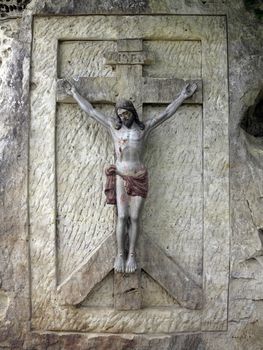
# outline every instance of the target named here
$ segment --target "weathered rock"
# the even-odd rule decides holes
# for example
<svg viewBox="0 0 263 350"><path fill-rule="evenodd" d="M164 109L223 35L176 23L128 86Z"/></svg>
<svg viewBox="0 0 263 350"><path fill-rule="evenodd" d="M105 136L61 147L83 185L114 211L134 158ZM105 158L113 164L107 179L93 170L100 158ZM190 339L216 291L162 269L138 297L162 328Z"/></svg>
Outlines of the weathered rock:
<svg viewBox="0 0 263 350"><path fill-rule="evenodd" d="M31 1L21 17L7 19L0 23L1 121L0 151L1 155L1 193L0 278L0 348L21 349L249 349L262 349L263 308L262 267L262 163L262 142L260 133L251 135L240 129L240 123L247 110L256 102L262 87L262 28L259 5L255 2L255 10L249 2L197 1L78 1ZM103 166L112 160L112 148L105 132L81 115L73 104L58 104L55 135L54 131L55 121L49 117L55 109L56 79L93 72L94 76L113 78L116 72L104 64L102 51L114 51L117 34L110 39L111 24L104 34L103 23L110 23L109 16L101 17L92 15L118 15L114 29L118 34L118 20L124 37L142 29L144 24L132 17L134 29L127 31L128 16L123 23L121 14L144 15L146 24L151 15L162 15L162 19L155 28L159 41L146 40L144 49L155 53L156 64L144 66L143 75L151 78L180 79L203 79L203 100L226 90L226 80L218 81L222 64L226 67L224 52L228 41L229 122L225 118L227 110L223 99L213 99L210 110L204 105L207 114L202 114L201 106L185 105L178 114L176 119L159 132L153 134L148 146L145 157L152 176L151 192L145 207L143 218L143 228L154 242L169 257L183 266L197 284L202 284L205 292L204 309L192 311L185 309L151 278L143 272L141 284L143 291L141 311L122 311L121 315L113 311L113 273L109 274L88 296L78 308L61 305L55 288L89 258L96 247L109 235L114 234L114 211L104 205L102 193ZM56 65L51 27L55 36L64 20L65 30L60 42L58 72L52 70ZM54 211L54 141L56 135L57 186L56 191L59 216ZM208 27L203 27L205 40L211 45L203 46L204 40L193 36L202 18L207 18ZM176 34L179 40L173 41L166 15L173 16L173 22L178 24ZM144 106L145 119L162 110L162 106ZM94 26L88 31L81 23L86 17L69 17L65 15L89 15ZM31 56L31 14L41 16L34 19L33 52ZM227 202L230 198L231 245L228 245L229 215ZM186 331L203 334L163 335L159 333ZM30 60L32 64L31 99L31 114L29 108ZM104 41L97 45L92 35L102 33ZM230 158L230 193L227 182L228 154ZM20 11L9 11L4 17L20 16ZM97 106L108 113L113 113L112 106ZM226 112L218 118L210 112L214 110ZM167 41L159 35L167 27ZM204 15L191 18L190 22L182 15ZM220 41L220 46L213 43L213 36ZM229 128L229 149L225 131ZM97 221L97 211L105 221ZM92 334L99 331L110 333L106 335ZM212 93L212 86L215 80L218 85ZM174 184L173 191L168 191L170 182ZM203 54L208 48L210 60ZM163 171L158 173L156 160ZM63 19L51 16L65 14ZM82 40L74 47L76 37ZM30 149L28 143L29 129L31 138ZM150 23L143 32L150 32ZM210 139L204 138L208 129ZM215 69L213 62L221 62ZM90 157L90 147L95 157ZM12 2L6 2L11 10ZM204 209L204 221L200 220ZM121 334L135 332L144 334ZM161 212L165 205L168 211Z"/></svg>

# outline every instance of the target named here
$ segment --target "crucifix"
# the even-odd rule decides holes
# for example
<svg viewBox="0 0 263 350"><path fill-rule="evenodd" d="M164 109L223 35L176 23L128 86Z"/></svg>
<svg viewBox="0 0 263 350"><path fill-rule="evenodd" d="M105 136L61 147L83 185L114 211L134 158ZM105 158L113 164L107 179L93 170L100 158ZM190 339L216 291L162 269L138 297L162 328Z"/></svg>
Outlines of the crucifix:
<svg viewBox="0 0 263 350"><path fill-rule="evenodd" d="M152 261L160 260L160 265L165 260L159 248L148 242L147 254L140 255L140 267L138 264L136 254L136 245L138 238L140 212L148 191L148 175L147 170L141 159L143 147L151 131L172 116L183 102L187 99L191 103L201 100L200 81L192 82L176 79L144 78L142 69L144 64L151 64L152 58L143 49L141 39L117 40L117 51L106 53L106 64L112 65L116 71L116 78L79 78L77 82L69 88L65 88L65 80L58 81L58 100L62 102L69 99L65 92L73 97L80 107L84 111L108 130L114 143L116 159L116 164L111 166L106 170L107 180L106 189L107 203L117 205L117 224L116 228L117 248L117 253L114 260L115 279L114 283L115 295L115 308L120 309L139 309L141 304L140 287L140 274L142 268L154 275ZM176 299L180 299L181 303L191 308L200 308L202 298L200 288L183 270L179 265L173 266L169 262L167 267L176 270L181 283L172 281L168 281L168 273L165 278L157 277L158 282L171 292L171 288L175 289ZM169 103L162 113L143 123L139 118L142 113L143 103ZM93 107L88 100L98 102L98 97L91 95L99 91L99 101L114 103L117 96L123 97L115 104L116 118L107 117ZM73 279L67 279L60 288L64 290L71 290L71 301L74 282L79 274L83 277L94 268L95 257L92 263L88 262L77 271ZM103 246L97 253L97 260L103 261L103 249L108 251L112 244L107 247ZM74 304L84 296L77 286L78 293L74 292L75 298ZM125 242L128 233L128 251L126 257ZM146 247L147 243L144 238L140 240L142 246ZM82 287L87 286L86 282L80 282ZM106 272L100 267L102 275ZM150 251L156 253L151 256ZM196 89L200 94L195 94ZM77 294L82 296L76 298Z"/></svg>

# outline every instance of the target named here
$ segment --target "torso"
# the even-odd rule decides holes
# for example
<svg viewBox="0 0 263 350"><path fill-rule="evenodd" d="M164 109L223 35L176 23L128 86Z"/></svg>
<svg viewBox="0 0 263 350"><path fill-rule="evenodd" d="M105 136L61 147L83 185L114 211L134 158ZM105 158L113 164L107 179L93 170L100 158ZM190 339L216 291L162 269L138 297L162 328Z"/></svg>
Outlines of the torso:
<svg viewBox="0 0 263 350"><path fill-rule="evenodd" d="M135 124L130 128L123 126L119 130L111 129L111 133L113 138L115 150L116 158L116 164L117 170L123 174L128 175L133 175L139 171L143 170L145 167L141 160L142 152L144 144L145 136L144 130L142 130Z"/></svg>

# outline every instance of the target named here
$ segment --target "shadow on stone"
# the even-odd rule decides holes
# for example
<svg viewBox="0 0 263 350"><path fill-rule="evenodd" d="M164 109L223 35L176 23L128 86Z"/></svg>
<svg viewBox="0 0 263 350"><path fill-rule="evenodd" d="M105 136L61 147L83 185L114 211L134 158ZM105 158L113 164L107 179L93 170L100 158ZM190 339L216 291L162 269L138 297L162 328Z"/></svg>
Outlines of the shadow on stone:
<svg viewBox="0 0 263 350"><path fill-rule="evenodd" d="M249 134L255 137L263 137L263 88L262 88L257 97L254 104L248 108L240 123L240 127Z"/></svg>

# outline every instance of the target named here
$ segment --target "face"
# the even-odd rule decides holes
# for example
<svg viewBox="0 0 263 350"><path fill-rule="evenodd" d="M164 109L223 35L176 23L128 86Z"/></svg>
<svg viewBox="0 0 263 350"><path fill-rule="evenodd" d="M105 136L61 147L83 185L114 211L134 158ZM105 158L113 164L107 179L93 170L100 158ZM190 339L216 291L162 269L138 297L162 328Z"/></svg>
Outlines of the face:
<svg viewBox="0 0 263 350"><path fill-rule="evenodd" d="M117 111L118 115L121 119L122 123L127 127L130 128L132 125L134 120L134 116L133 116L132 112L129 111L125 109L119 108Z"/></svg>

